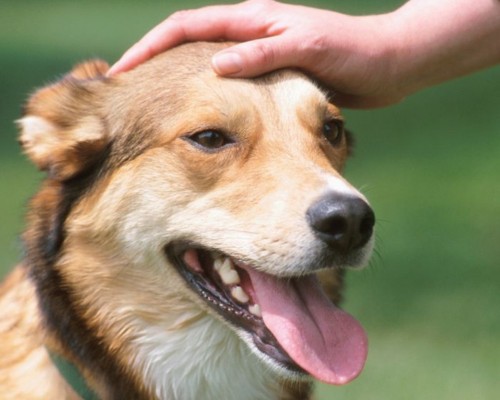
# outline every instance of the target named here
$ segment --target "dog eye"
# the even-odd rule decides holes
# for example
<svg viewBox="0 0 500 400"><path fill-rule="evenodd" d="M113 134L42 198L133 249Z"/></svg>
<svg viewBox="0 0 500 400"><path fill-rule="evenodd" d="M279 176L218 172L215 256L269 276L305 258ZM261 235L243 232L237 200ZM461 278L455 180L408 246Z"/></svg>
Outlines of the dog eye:
<svg viewBox="0 0 500 400"><path fill-rule="evenodd" d="M188 137L189 140L206 149L214 150L222 147L228 144L233 142L225 136L225 135L218 131L214 130L205 130L207 131L202 131L189 136Z"/></svg>
<svg viewBox="0 0 500 400"><path fill-rule="evenodd" d="M343 125L342 121L336 120L331 120L324 123L322 130L324 136L333 147L339 145L342 140L344 131Z"/></svg>

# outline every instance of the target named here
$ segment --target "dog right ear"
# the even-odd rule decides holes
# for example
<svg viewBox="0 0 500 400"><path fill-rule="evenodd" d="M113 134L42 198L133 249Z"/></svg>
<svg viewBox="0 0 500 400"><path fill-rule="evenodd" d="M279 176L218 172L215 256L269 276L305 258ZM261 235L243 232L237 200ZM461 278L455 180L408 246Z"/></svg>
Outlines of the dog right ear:
<svg viewBox="0 0 500 400"><path fill-rule="evenodd" d="M31 96L26 105L24 115L21 119L17 121L20 131L19 141L24 151L39 169L46 171L50 177L60 181L64 181L76 176L91 167L108 145L109 141L103 122L99 116L100 101L96 94L106 82L105 74L109 67L105 62L97 60L86 62L75 67L70 73L54 84L40 89Z"/></svg>

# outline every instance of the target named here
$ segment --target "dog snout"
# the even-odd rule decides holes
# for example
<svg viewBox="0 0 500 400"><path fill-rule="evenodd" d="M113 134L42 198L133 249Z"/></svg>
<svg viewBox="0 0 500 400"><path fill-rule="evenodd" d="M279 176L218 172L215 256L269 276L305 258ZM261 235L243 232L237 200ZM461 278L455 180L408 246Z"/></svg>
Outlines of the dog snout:
<svg viewBox="0 0 500 400"><path fill-rule="evenodd" d="M307 219L310 226L318 238L337 251L343 254L347 254L351 251L361 248L368 242L372 235L375 221L375 216L373 211L369 205L361 198L335 193L331 193L322 197L309 207L306 213Z"/></svg>

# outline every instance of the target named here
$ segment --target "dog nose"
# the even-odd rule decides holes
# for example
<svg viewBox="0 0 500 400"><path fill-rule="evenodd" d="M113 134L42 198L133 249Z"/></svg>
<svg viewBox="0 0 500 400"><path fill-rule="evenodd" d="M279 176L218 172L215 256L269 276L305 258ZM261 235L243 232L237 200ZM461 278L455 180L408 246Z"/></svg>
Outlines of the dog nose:
<svg viewBox="0 0 500 400"><path fill-rule="evenodd" d="M351 251L359 248L366 244L372 235L375 221L375 216L373 211L369 205L361 198L339 194L328 194L316 201L306 212L308 222L311 227L317 236L324 242L335 249L345 254Z"/></svg>

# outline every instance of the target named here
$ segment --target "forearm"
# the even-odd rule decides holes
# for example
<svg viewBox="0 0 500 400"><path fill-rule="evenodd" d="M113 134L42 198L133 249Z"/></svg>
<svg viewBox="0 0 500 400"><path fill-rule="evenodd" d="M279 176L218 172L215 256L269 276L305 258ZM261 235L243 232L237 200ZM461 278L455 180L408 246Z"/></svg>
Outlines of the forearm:
<svg viewBox="0 0 500 400"><path fill-rule="evenodd" d="M409 94L421 89L500 63L500 0L411 0L391 15L396 26L394 38L398 72L403 86L402 91Z"/></svg>

